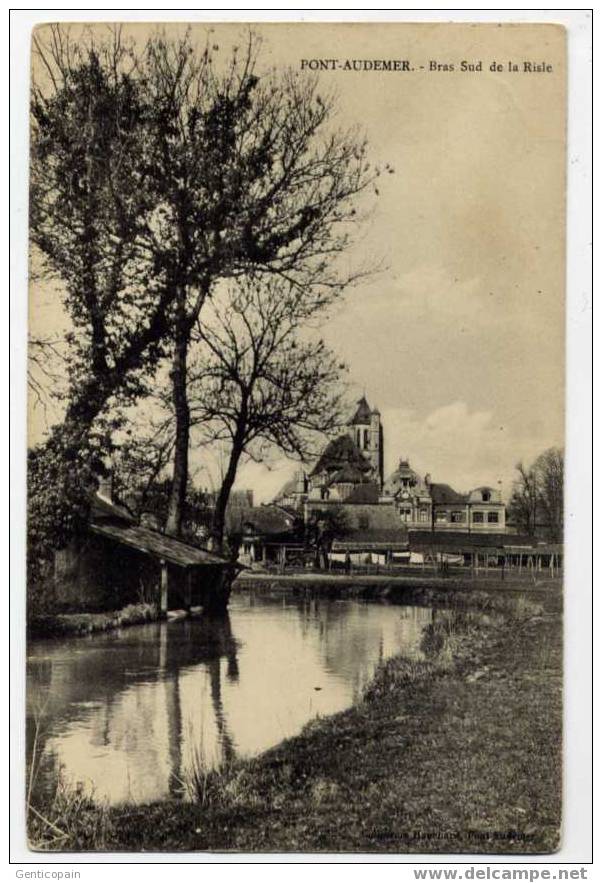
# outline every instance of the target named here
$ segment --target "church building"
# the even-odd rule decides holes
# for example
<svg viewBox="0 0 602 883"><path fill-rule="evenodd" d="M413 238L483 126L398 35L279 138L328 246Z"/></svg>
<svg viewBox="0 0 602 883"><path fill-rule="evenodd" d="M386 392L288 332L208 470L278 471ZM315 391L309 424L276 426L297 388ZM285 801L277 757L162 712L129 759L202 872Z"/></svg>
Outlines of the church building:
<svg viewBox="0 0 602 883"><path fill-rule="evenodd" d="M488 486L478 487L466 493L459 493L447 484L432 482L429 474L422 477L412 468L407 457L402 458L391 475L384 479L384 437L380 411L371 408L363 395L343 434L328 443L312 469L299 471L281 490L273 503L302 512L306 523L314 512L343 504L350 525L361 525L365 533L368 524L386 525L388 532L413 530L437 532L484 533L505 533L505 507L499 490Z"/></svg>

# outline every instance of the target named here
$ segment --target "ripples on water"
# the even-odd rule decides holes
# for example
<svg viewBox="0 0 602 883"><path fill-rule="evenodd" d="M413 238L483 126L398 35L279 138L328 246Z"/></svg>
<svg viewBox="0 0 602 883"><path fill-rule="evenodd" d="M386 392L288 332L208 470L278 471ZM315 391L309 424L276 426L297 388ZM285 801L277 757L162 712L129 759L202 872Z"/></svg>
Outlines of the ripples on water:
<svg viewBox="0 0 602 883"><path fill-rule="evenodd" d="M234 596L226 620L197 619L149 625L84 638L30 643L27 680L28 754L30 761L38 719L35 790L53 790L59 774L64 782L109 803L143 802L181 793L188 771L199 754L207 768L235 758L255 755L299 732L305 723L316 716L334 714L356 702L380 662L397 653L420 659L421 632L431 620L431 611L425 608L390 606L353 601L277 598L242 593Z"/></svg>

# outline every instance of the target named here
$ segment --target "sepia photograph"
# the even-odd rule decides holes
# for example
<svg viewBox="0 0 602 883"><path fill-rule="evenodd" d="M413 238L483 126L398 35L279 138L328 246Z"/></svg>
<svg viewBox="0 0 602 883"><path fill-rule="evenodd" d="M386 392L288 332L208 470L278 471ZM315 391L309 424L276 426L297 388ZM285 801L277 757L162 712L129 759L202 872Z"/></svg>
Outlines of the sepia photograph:
<svg viewBox="0 0 602 883"><path fill-rule="evenodd" d="M552 856L563 844L563 655L567 49L566 29L556 23L80 22L39 23L30 36L26 628L26 735L23 802L28 849L40 858L55 853L313 853Z"/></svg>

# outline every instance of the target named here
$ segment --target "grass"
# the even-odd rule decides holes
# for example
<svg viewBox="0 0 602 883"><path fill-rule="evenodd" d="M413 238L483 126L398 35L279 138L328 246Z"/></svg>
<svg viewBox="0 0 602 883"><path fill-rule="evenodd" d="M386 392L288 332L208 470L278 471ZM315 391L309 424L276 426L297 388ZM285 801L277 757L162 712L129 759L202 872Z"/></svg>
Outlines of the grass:
<svg viewBox="0 0 602 883"><path fill-rule="evenodd" d="M424 634L424 661L394 657L380 668L360 704L338 715L313 721L298 735L259 757L213 773L197 768L196 801L187 803L170 800L143 806L95 807L91 801L76 803L77 813L62 796L52 805L35 809L48 823L43 840L39 817L30 828L32 846L62 850L313 852L357 852L539 854L552 852L558 847L561 797L561 613L558 593L545 606L526 598L517 603L503 598L476 600L472 608L440 609ZM55 828L66 835L57 841Z"/></svg>
<svg viewBox="0 0 602 883"><path fill-rule="evenodd" d="M130 604L121 610L95 613L90 612L78 613L43 615L32 617L28 624L28 637L64 637L85 635L154 621L158 620L158 610L156 605L147 603Z"/></svg>

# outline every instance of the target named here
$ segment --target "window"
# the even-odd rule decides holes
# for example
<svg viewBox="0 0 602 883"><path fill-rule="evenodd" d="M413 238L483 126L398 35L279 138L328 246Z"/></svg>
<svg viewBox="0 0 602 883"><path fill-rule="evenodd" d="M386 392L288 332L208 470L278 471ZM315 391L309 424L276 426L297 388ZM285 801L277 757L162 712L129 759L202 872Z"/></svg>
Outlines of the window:
<svg viewBox="0 0 602 883"><path fill-rule="evenodd" d="M422 522L427 522L429 519L429 514L427 509L423 509L419 511L419 521Z"/></svg>
<svg viewBox="0 0 602 883"><path fill-rule="evenodd" d="M402 522L408 522L412 520L412 509L408 507L400 508L400 514Z"/></svg>
<svg viewBox="0 0 602 883"><path fill-rule="evenodd" d="M465 520L465 513L462 511L451 511L451 522L456 523L463 523Z"/></svg>
<svg viewBox="0 0 602 883"><path fill-rule="evenodd" d="M370 520L368 515L360 515L358 519L358 527L364 530L368 529L370 524Z"/></svg>
<svg viewBox="0 0 602 883"><path fill-rule="evenodd" d="M363 434L364 438L363 443L364 450L368 448L368 430L364 429Z"/></svg>
<svg viewBox="0 0 602 883"><path fill-rule="evenodd" d="M484 513L482 512L473 512L472 515L472 519L473 523L484 523Z"/></svg>
<svg viewBox="0 0 602 883"><path fill-rule="evenodd" d="M447 522L447 512L443 511L440 511L436 513L436 521L439 522Z"/></svg>
<svg viewBox="0 0 602 883"><path fill-rule="evenodd" d="M498 523L498 512L488 512L487 516L487 520L490 524L494 523Z"/></svg>
<svg viewBox="0 0 602 883"><path fill-rule="evenodd" d="M491 497L491 495L489 491L483 491L482 494L482 499L485 503L486 502L490 501Z"/></svg>

